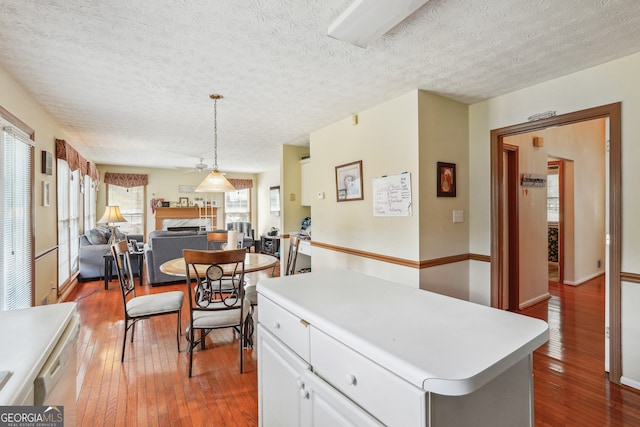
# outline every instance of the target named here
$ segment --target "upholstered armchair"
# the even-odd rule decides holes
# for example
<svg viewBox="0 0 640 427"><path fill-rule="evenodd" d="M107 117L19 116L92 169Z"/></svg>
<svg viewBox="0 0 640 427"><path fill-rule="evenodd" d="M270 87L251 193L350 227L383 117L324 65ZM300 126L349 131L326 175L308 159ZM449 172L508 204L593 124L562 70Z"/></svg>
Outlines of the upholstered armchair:
<svg viewBox="0 0 640 427"><path fill-rule="evenodd" d="M243 248L247 248L248 251L250 251L252 246L254 246L255 242L255 234L250 222L232 222L227 224L227 230L234 230L239 233L243 233L244 238L243 241Z"/></svg>

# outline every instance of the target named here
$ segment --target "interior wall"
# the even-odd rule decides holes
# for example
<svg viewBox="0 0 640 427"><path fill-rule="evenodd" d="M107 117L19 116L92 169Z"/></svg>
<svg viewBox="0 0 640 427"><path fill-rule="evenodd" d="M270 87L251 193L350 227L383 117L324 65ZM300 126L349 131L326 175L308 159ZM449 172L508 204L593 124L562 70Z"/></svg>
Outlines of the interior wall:
<svg viewBox="0 0 640 427"><path fill-rule="evenodd" d="M469 253L469 207L468 174L469 166L468 143L468 106L426 91L418 91L419 131L419 173L418 202L421 209L415 214L419 215L419 260L430 260ZM469 296L468 275L468 261L454 263L420 270L420 288L467 300ZM437 197L437 161L456 164L456 197ZM462 211L464 217L463 222L453 223L453 210Z"/></svg>
<svg viewBox="0 0 640 427"><path fill-rule="evenodd" d="M518 226L519 242L519 306L530 305L529 301L537 301L540 297L548 295L547 240L547 221L546 216L547 196L546 187L523 187L518 182L518 210L519 222ZM534 134L523 134L504 138L504 144L519 146L518 155L518 179L525 173L547 175L547 147L533 147L532 141Z"/></svg>
<svg viewBox="0 0 640 427"><path fill-rule="evenodd" d="M257 196L258 210L257 225L254 227L256 240L261 235L267 232L273 227L281 228L281 224L282 212L279 217L270 213L270 188L274 186L280 186L280 167L260 174L258 175ZM281 200L282 198L282 187L281 189Z"/></svg>
<svg viewBox="0 0 640 427"><path fill-rule="evenodd" d="M565 284L578 285L604 272L606 228L606 188L605 153L606 149L605 118L549 129L538 133L543 137L549 156L570 160L572 162L565 162L570 169L565 181L568 187L565 192L567 201L573 201L573 206L565 206L565 215L573 218L573 230L569 229L565 240L573 254L565 252L566 258L572 262L572 274L565 273ZM600 260L601 266L597 267Z"/></svg>
<svg viewBox="0 0 640 427"><path fill-rule="evenodd" d="M325 199L312 199L313 225L313 240L328 245L416 262L468 253L468 195L467 106L431 93L416 90L358 113L357 125L348 117L311 134L312 179L314 193L325 193ZM464 261L448 265L428 268L420 268L381 261L313 246L312 269L346 268L464 299L468 298L468 263ZM372 181L376 177L393 175L408 172L411 177L412 216L382 217L373 215ZM362 159L364 200L337 202L336 197L335 167ZM438 161L455 163L457 176L457 198L436 198L436 165ZM452 219L453 209L465 212L465 222L453 224Z"/></svg>
<svg viewBox="0 0 640 427"><path fill-rule="evenodd" d="M54 166L52 175L45 175L41 173L41 151L47 151L55 155L55 139L65 139L73 144L73 141L50 116L4 69L0 68L0 106L16 117L34 130L35 134L34 165L35 174L33 194L35 217L35 253L36 257L34 277L34 297L36 305L40 305L46 296L49 303L57 302L55 292L51 292L51 287L58 288L57 267L57 201L54 193L57 182L57 172ZM52 194L50 206L46 207L42 206L42 181L49 182ZM49 254L45 255L50 250L54 250L53 255ZM82 155L81 147L76 147Z"/></svg>
<svg viewBox="0 0 640 427"><path fill-rule="evenodd" d="M640 144L635 143L640 136L640 121L635 119L640 113L640 85L635 84L640 70L640 53L630 56L481 102L469 106L469 130L470 158L474 160L470 165L470 208L473 212L473 219L470 224L470 244L472 252L490 255L491 200L490 163L490 130L525 122L533 114L551 110L562 114L617 102L622 103L622 184L622 272L640 275L640 224L635 220L640 214L640 198L636 197L636 183L640 181L640 169L636 164L640 154ZM640 311L627 309L640 305L637 292L629 292L622 308L622 327L623 331L622 356L623 375L631 380L640 381L640 348L626 340L626 328L640 323ZM471 271L475 274L474 296L485 301L490 299L490 271L486 269L482 277L482 268L471 267ZM623 285L623 296L626 288L639 285L628 283Z"/></svg>
<svg viewBox="0 0 640 427"><path fill-rule="evenodd" d="M372 178L407 172L411 174L412 186L412 200L418 200L419 178L418 133L418 91L414 91L358 113L357 126L350 116L310 134L313 192L325 193L325 199L312 199L313 240L330 245L415 261L419 261L419 205L414 206L412 216L394 217L383 217L373 216L372 192ZM419 287L419 274L416 268L402 267L313 246L312 271L335 267L346 268L388 279L400 281L414 287ZM337 202L335 167L362 159L363 189L363 200Z"/></svg>
<svg viewBox="0 0 640 427"><path fill-rule="evenodd" d="M281 233L286 233L299 232L302 220L306 217L311 216L311 207L301 205L301 176L300 159L304 156L308 156L310 149L306 146L282 145L281 189L282 203Z"/></svg>

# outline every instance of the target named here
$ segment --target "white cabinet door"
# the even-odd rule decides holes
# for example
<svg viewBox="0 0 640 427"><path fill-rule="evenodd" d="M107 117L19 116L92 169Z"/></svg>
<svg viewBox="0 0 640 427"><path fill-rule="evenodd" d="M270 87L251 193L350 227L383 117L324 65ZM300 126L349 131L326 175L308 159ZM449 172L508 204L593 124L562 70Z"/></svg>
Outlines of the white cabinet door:
<svg viewBox="0 0 640 427"><path fill-rule="evenodd" d="M335 389L323 381L313 373L309 372L305 376L303 397L308 400L311 406L310 411L310 421L307 425L315 427L354 426L382 426L382 424L358 406Z"/></svg>
<svg viewBox="0 0 640 427"><path fill-rule="evenodd" d="M300 358L261 325L257 327L258 353L259 425L266 427L276 426L281 427L309 425L304 420L308 418L308 402L304 397L304 375L309 369L309 365Z"/></svg>
<svg viewBox="0 0 640 427"><path fill-rule="evenodd" d="M310 160L301 161L301 206L311 206L312 197L311 182L309 174L310 166Z"/></svg>

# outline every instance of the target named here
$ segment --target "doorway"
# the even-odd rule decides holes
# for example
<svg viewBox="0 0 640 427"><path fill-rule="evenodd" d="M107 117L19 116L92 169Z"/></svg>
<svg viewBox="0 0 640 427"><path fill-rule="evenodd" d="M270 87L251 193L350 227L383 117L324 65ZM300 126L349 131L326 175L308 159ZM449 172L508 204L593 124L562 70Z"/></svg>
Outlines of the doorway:
<svg viewBox="0 0 640 427"><path fill-rule="evenodd" d="M562 161L558 160L549 159L547 163L547 218L548 240L548 282L563 283L563 271L564 253L563 249L564 239L563 233L564 229L562 222L564 218L563 211L564 193L563 189L564 185Z"/></svg>
<svg viewBox="0 0 640 427"><path fill-rule="evenodd" d="M504 138L511 136L541 130L551 127L560 126L608 117L609 124L608 198L609 218L607 226L607 235L609 243L607 250L606 278L608 283L610 327L608 347L610 355L609 363L610 381L619 384L621 375L621 285L620 281L621 259L621 177L620 169L621 163L621 103L616 103L603 106L503 128L491 131L491 306L506 309L504 295L505 283L509 269L505 267L505 263L509 263L509 259L504 256L504 248L511 236L505 236L504 230L509 221L506 206L510 202L503 194L505 174Z"/></svg>

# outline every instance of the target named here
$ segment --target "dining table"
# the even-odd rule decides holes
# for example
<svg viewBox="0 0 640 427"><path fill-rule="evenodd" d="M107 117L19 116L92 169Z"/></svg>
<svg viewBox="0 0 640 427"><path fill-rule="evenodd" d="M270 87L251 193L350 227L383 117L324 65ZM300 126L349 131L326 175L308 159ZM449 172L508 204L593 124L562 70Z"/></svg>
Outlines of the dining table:
<svg viewBox="0 0 640 427"><path fill-rule="evenodd" d="M275 257L267 254L247 252L245 256L245 261L244 268L245 274L262 270L265 270L274 267L279 260ZM180 257L167 261L160 266L160 271L165 274L175 276L186 277L186 270L184 258ZM227 276L233 275L235 266L235 264L229 264L223 266L224 275ZM204 274L209 266L207 265L199 265L195 268L203 270L200 273Z"/></svg>

